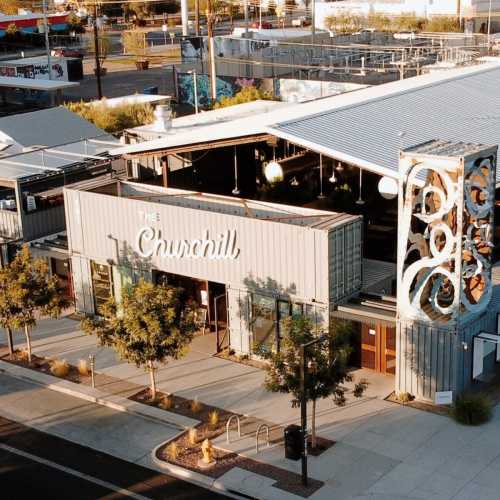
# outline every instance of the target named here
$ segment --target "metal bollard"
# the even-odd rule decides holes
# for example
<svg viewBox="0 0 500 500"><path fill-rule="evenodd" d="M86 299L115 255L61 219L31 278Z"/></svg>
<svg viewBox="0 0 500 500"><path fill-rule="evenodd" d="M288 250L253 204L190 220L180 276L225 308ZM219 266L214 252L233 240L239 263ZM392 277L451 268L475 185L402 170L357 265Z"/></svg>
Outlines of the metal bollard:
<svg viewBox="0 0 500 500"><path fill-rule="evenodd" d="M95 356L91 354L89 356L89 360L91 376L91 384L92 388L95 388L95 378L94 374L95 362Z"/></svg>

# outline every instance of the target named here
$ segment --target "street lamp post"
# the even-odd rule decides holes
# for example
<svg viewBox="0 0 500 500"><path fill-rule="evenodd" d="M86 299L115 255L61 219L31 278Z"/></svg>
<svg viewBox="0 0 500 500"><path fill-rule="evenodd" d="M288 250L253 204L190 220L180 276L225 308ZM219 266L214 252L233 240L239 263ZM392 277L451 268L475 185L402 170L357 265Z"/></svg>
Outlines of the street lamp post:
<svg viewBox="0 0 500 500"><path fill-rule="evenodd" d="M307 408L306 385L306 375L308 366L307 362L306 349L314 344L328 340L328 336L324 334L309 342L300 345L299 351L300 359L300 397L301 419L301 434L303 442L302 441L301 456L301 471L302 483L304 486L308 486L308 478L307 437L308 439L307 430Z"/></svg>

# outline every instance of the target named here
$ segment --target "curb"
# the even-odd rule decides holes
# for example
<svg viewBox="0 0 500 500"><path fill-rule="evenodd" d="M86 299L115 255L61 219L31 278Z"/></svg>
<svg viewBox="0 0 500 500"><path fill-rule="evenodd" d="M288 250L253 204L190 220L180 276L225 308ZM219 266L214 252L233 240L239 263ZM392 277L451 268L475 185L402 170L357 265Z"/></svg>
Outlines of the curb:
<svg viewBox="0 0 500 500"><path fill-rule="evenodd" d="M249 498L248 495L241 496L236 492L232 490L228 490L222 482L217 479L210 478L204 475L176 465L160 460L157 456L157 450L176 438L173 438L155 447L151 453L151 457L154 464L161 469L166 471L171 475L183 480L185 480L202 487L207 488L213 491L220 492L232 498Z"/></svg>
<svg viewBox="0 0 500 500"><path fill-rule="evenodd" d="M0 360L0 371L19 380L28 381L51 390L107 407L117 411L128 413L158 423L169 426L174 429L182 432L189 428L199 424L199 421L170 412L139 403L123 397L114 395L107 395L99 390L42 373L4 361Z"/></svg>

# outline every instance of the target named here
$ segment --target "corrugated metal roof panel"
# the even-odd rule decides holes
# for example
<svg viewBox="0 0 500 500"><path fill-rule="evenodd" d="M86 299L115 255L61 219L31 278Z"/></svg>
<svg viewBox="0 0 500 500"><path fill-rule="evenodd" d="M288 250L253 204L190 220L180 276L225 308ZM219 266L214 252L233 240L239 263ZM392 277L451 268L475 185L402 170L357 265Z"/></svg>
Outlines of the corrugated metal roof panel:
<svg viewBox="0 0 500 500"><path fill-rule="evenodd" d="M424 87L410 88L405 91L358 103L339 109L334 109L306 117L279 123L268 129L299 143L306 143L311 148L316 147L324 153L330 151L332 156L338 153L377 167L397 177L398 171L399 150L435 139L497 145L500 141L500 68L496 67L485 71L464 75L458 78L439 82ZM497 174L497 181L500 181L500 170Z"/></svg>

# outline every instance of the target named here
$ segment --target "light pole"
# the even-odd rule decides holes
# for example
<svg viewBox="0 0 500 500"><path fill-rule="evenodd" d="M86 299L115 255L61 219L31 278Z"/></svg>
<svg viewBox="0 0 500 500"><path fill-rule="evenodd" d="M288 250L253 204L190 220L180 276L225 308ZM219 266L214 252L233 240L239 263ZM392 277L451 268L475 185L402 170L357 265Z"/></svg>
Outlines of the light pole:
<svg viewBox="0 0 500 500"><path fill-rule="evenodd" d="M97 0L94 4L94 10L93 33L94 40L95 62L95 69L96 75L97 89L98 99L101 100L103 96L102 92L101 75L101 66L100 62L98 30L97 21L97 12L98 14L97 5Z"/></svg>
<svg viewBox="0 0 500 500"><path fill-rule="evenodd" d="M192 74L193 78L193 90L194 96L195 114L198 114L199 110L198 101L197 82L197 73L194 69L187 72L190 74Z"/></svg>
<svg viewBox="0 0 500 500"><path fill-rule="evenodd" d="M488 39L487 37L488 47L488 52L489 52L491 44L490 45L491 29L491 24L492 4L492 0L489 0L488 20L488 25L487 29L488 29L487 33Z"/></svg>
<svg viewBox="0 0 500 500"><path fill-rule="evenodd" d="M47 17L47 0L43 0L42 4L43 12L44 33L46 50L48 67L49 80L53 79L52 78L51 55L50 50L49 31L49 27Z"/></svg>
<svg viewBox="0 0 500 500"><path fill-rule="evenodd" d="M328 336L324 334L309 342L300 345L299 351L300 359L300 398L301 420L301 435L302 439L301 456L301 470L302 484L307 487L308 483L307 440L307 413L306 376L308 364L307 363L306 349L314 344L328 340Z"/></svg>

